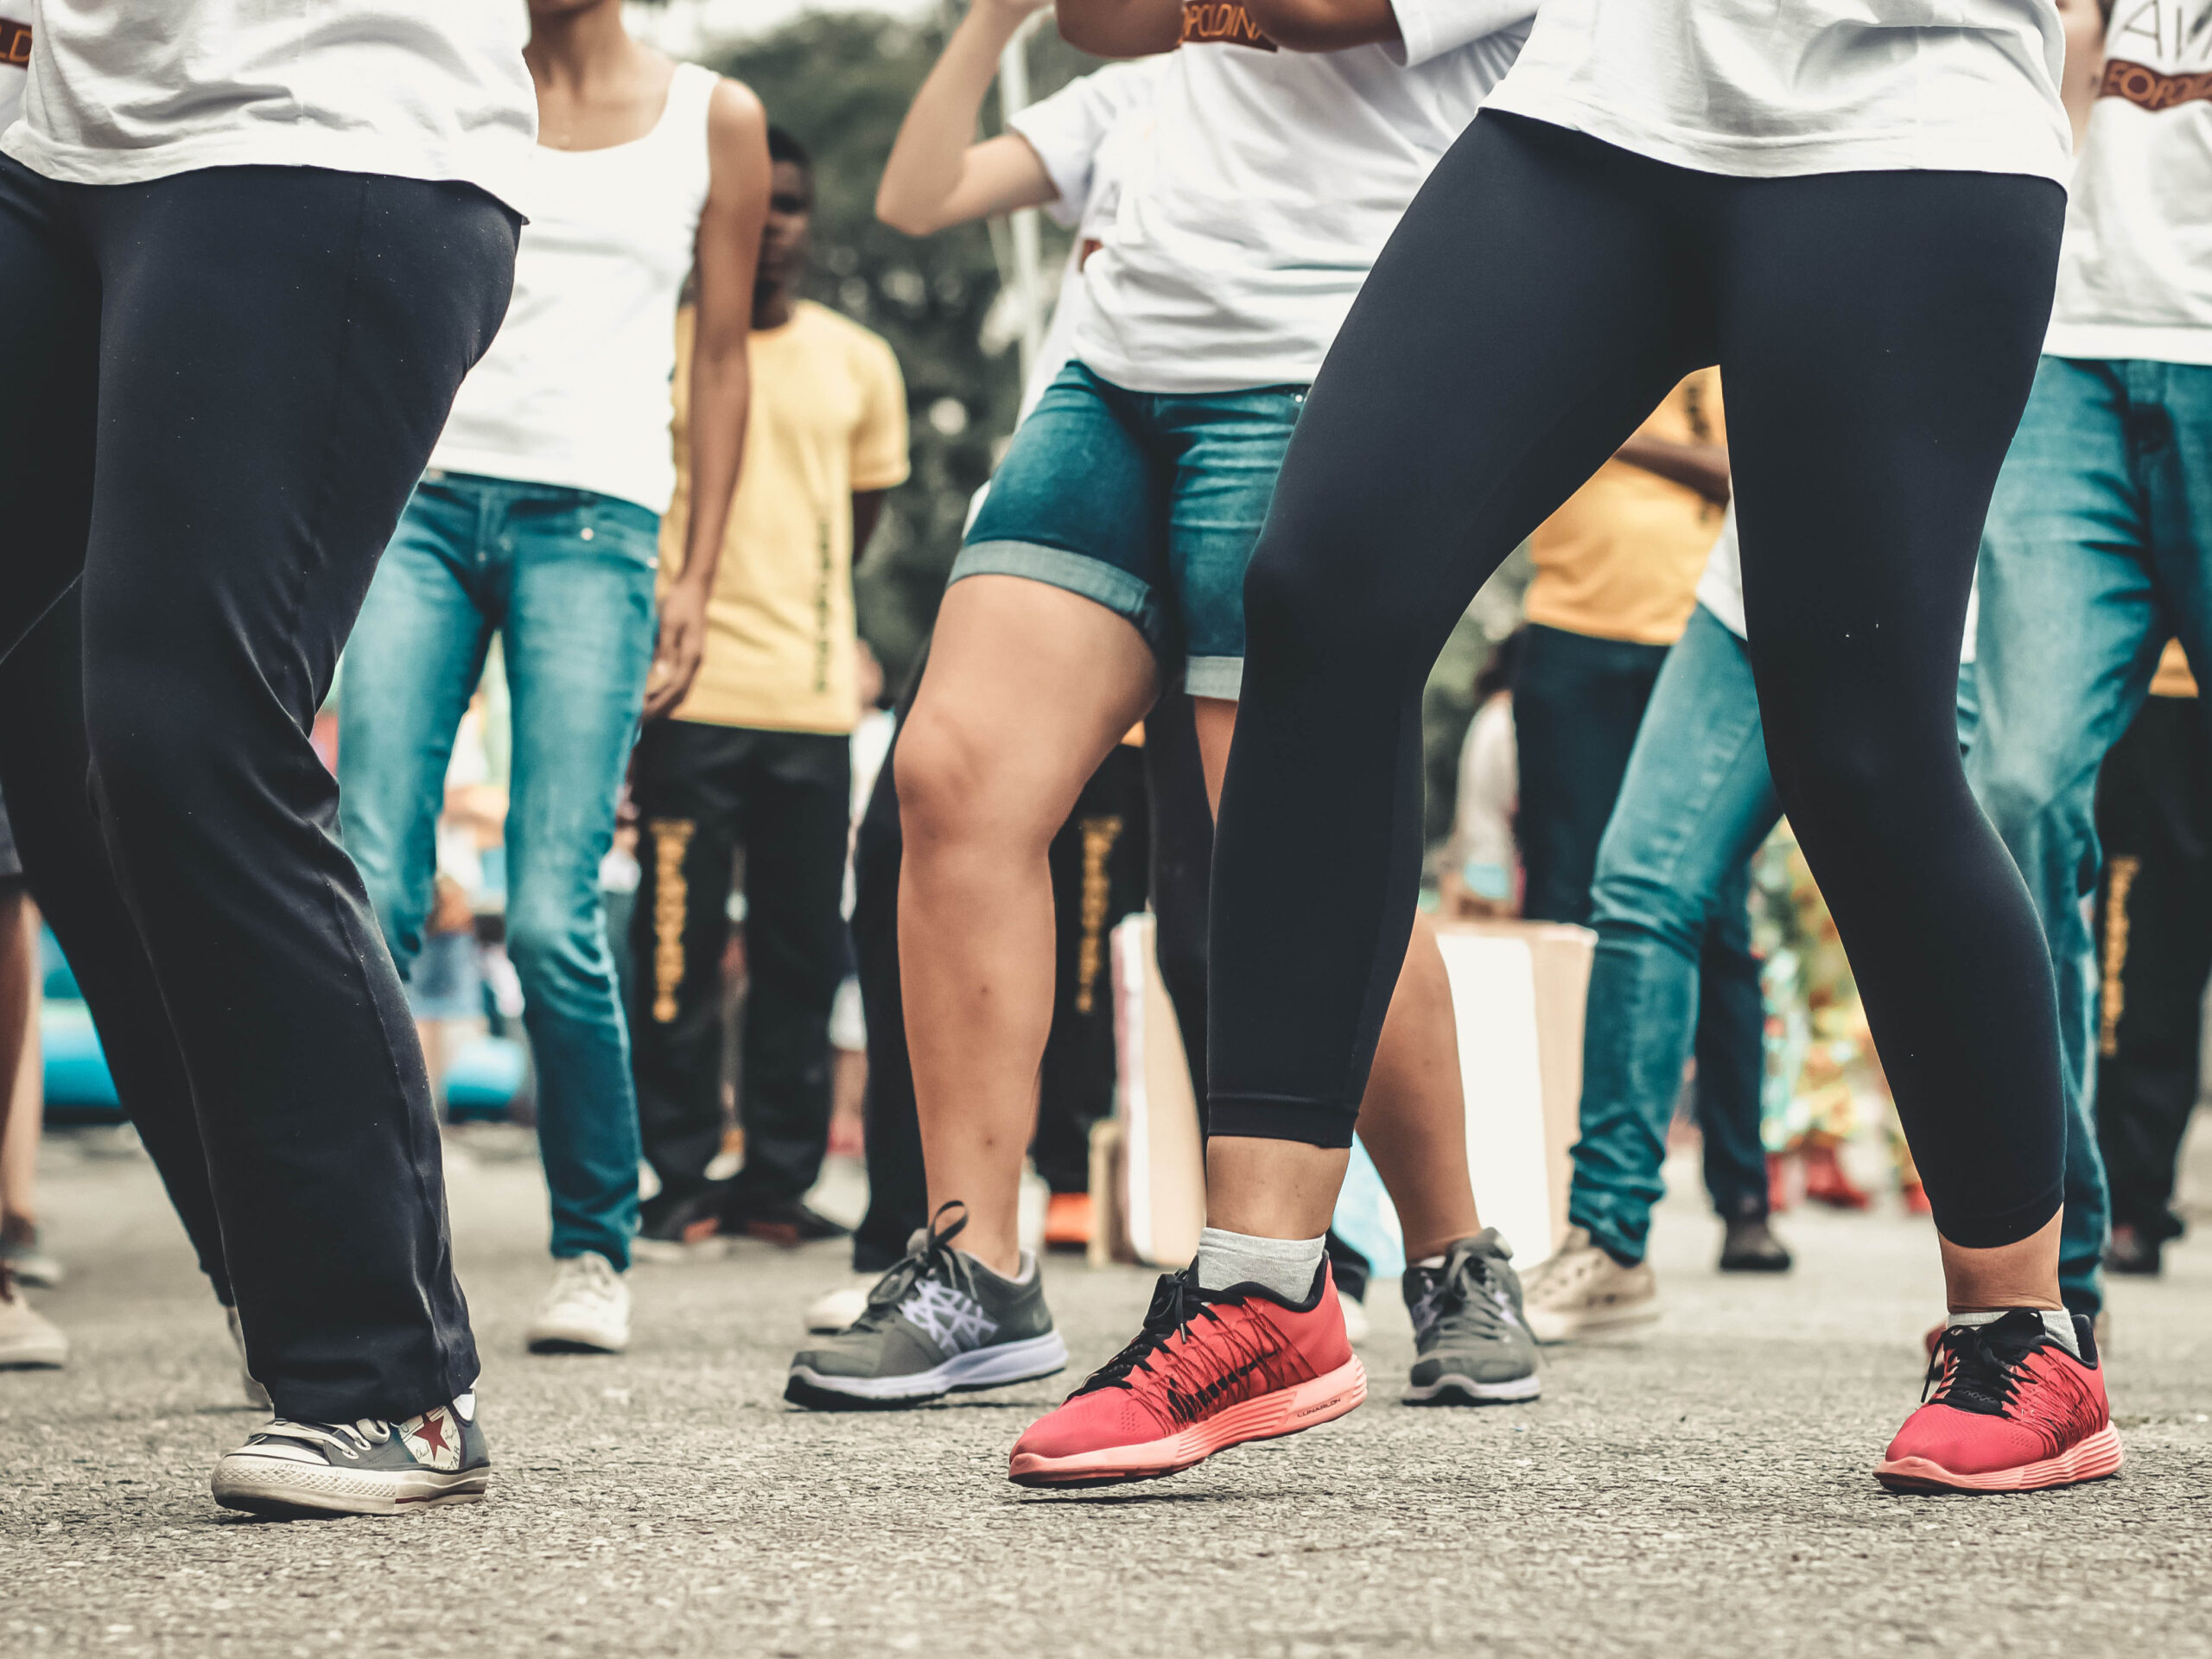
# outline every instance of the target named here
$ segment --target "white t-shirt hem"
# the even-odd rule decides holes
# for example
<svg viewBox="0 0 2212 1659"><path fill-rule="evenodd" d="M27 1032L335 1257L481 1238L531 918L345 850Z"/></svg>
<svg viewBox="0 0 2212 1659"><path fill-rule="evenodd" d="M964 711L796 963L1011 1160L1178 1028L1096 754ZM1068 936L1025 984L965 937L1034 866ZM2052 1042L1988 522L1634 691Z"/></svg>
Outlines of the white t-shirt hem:
<svg viewBox="0 0 2212 1659"><path fill-rule="evenodd" d="M2212 366L2212 328L2120 323L2088 323L2053 321L2044 348L2046 355L2071 359L2152 361L2196 366Z"/></svg>
<svg viewBox="0 0 2212 1659"><path fill-rule="evenodd" d="M1572 130L1638 156L1696 171L1745 177L1788 177L1843 172L1926 170L1988 173L2050 178L2064 187L2071 163L2040 126L2031 135L2001 127L1918 127L1904 131L1733 137L1639 123L1548 86L1516 86L1510 76L1491 95L1485 107ZM2041 151L2050 151L2049 168L2040 169L2021 164Z"/></svg>
<svg viewBox="0 0 2212 1659"><path fill-rule="evenodd" d="M634 505L664 517L673 497L675 480L672 471L657 501L637 490L634 473L598 472L588 467L568 468L554 465L522 463L512 454L440 442L428 462L428 470L491 478L507 482L585 491Z"/></svg>
<svg viewBox="0 0 2212 1659"><path fill-rule="evenodd" d="M346 173L474 185L518 213L524 212L524 168L530 151L519 142L504 146L516 152L514 165L491 170L480 165L486 144L467 145L467 162L439 146L412 146L380 133L343 131L314 126L252 128L208 134L130 151L54 143L20 119L0 136L0 149L41 176L63 182L105 186L140 183L211 168L257 165L311 167Z"/></svg>
<svg viewBox="0 0 2212 1659"><path fill-rule="evenodd" d="M1237 363L1235 373L1207 372L1202 367L1178 372L1182 359L1167 350L1140 362L1100 347L1095 328L1086 331L1090 337L1079 340L1071 356L1109 384L1135 393L1172 396L1222 394L1283 386L1308 386L1316 379L1319 363L1302 359L1256 359Z"/></svg>

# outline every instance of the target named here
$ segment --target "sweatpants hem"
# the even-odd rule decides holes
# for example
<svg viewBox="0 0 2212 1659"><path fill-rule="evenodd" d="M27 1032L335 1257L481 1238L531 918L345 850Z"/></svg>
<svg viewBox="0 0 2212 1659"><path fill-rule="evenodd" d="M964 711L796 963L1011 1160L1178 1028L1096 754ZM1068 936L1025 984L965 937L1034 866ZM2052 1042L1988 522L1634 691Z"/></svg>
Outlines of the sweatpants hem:
<svg viewBox="0 0 2212 1659"><path fill-rule="evenodd" d="M1939 1200L1935 1203L1936 1226L1942 1237L1955 1245L1969 1249L1993 1249L2016 1243L2037 1232L2063 1210L2063 1182L2062 1179L2033 1198L1997 1212L1982 1215L1961 1216Z"/></svg>
<svg viewBox="0 0 2212 1659"><path fill-rule="evenodd" d="M1211 1137L1253 1138L1300 1142L1327 1149L1349 1149L1358 1112L1357 1103L1342 1104L1281 1096L1211 1095L1208 1127Z"/></svg>

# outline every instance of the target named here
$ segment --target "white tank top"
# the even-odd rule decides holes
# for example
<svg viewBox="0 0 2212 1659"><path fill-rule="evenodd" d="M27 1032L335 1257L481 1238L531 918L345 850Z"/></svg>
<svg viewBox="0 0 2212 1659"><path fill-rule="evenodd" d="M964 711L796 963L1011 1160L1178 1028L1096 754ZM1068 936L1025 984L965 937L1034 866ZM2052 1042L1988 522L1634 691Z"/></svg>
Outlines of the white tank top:
<svg viewBox="0 0 2212 1659"><path fill-rule="evenodd" d="M664 512L676 484L671 439L675 314L682 285L693 261L698 223L709 188L708 111L718 77L697 65L678 64L656 126L634 142L582 152L536 148L526 191L530 221L521 235L512 304L492 348L463 383L430 465L437 469L590 490Z"/></svg>

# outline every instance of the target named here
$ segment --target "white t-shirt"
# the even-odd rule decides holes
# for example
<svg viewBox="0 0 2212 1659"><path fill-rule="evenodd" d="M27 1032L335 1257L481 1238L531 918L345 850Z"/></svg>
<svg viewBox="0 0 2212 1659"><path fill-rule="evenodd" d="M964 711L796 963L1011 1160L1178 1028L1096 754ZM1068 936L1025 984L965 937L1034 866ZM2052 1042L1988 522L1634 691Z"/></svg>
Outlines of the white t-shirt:
<svg viewBox="0 0 2212 1659"><path fill-rule="evenodd" d="M274 164L473 183L520 211L519 185L537 129L535 91L521 56L529 16L518 0L40 0L23 118L0 137L0 149L49 179L100 185L137 182L215 166Z"/></svg>
<svg viewBox="0 0 2212 1659"><path fill-rule="evenodd" d="M29 22L0 14L0 131L16 120L25 96L33 30ZM26 15L32 10L27 0L16 0L16 9Z"/></svg>
<svg viewBox="0 0 2212 1659"><path fill-rule="evenodd" d="M2133 359L2212 366L2212 0L2118 0L2107 35L2107 62L2071 194L2048 352L2068 358Z"/></svg>
<svg viewBox="0 0 2212 1659"><path fill-rule="evenodd" d="M1077 355L1106 380L1142 392L1193 393L1311 382L1380 250L1438 159L1467 125L1520 47L1536 0L1393 0L1403 41L1316 54L1276 50L1236 0L1186 6L1183 43L1166 58L1150 139L1133 156L1112 228L1084 273L1092 307L1077 332Z"/></svg>
<svg viewBox="0 0 2212 1659"><path fill-rule="evenodd" d="M699 223L711 184L709 118L719 77L695 63L677 65L661 114L647 134L625 143L576 152L536 146L527 187L535 213L519 238L512 300L499 335L463 383L429 464L435 468L593 491L664 513L677 485L671 434L677 298L694 259Z"/></svg>
<svg viewBox="0 0 2212 1659"><path fill-rule="evenodd" d="M1859 170L1929 169L2029 174L2065 182L2070 168L2071 131L2059 97L2065 45L2054 0L1545 0L1524 50L1490 105L1585 133L1623 149L1692 169L1745 176L1776 176Z"/></svg>
<svg viewBox="0 0 2212 1659"><path fill-rule="evenodd" d="M1736 512L1732 501L1696 591L1696 601L1739 639L1747 639ZM1960 658L1961 664L1975 661L1978 619L1978 575L1970 594Z"/></svg>
<svg viewBox="0 0 2212 1659"><path fill-rule="evenodd" d="M1052 318L1026 383L1016 423L1025 417L1074 354L1077 330L1090 302L1081 273L1086 258L1102 243L1118 207L1121 184L1131 152L1149 136L1157 88L1170 59L1158 57L1110 65L1076 79L1047 98L1016 113L1007 124L1034 149L1058 194L1043 210L1058 224L1077 232L1062 276Z"/></svg>

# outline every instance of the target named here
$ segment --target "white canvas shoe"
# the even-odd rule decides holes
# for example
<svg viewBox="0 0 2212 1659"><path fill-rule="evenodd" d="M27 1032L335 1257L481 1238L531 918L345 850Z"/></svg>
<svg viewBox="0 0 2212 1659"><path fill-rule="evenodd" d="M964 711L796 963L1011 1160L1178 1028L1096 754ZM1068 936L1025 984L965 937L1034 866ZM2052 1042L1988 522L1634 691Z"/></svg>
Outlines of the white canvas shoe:
<svg viewBox="0 0 2212 1659"><path fill-rule="evenodd" d="M1554 1344L1656 1319L1660 1313L1656 1277L1648 1262L1624 1267L1593 1242L1586 1228L1572 1228L1557 1253L1531 1269L1523 1281L1524 1317L1529 1331L1541 1343Z"/></svg>
<svg viewBox="0 0 2212 1659"><path fill-rule="evenodd" d="M65 1365L69 1347L66 1335L50 1321L30 1307L15 1282L12 1273L0 1264L0 1369L53 1369Z"/></svg>
<svg viewBox="0 0 2212 1659"><path fill-rule="evenodd" d="M804 1314L805 1330L813 1334L837 1334L850 1327L866 1309L868 1294L881 1275L878 1274L856 1274L850 1282L828 1291L809 1304Z"/></svg>
<svg viewBox="0 0 2212 1659"><path fill-rule="evenodd" d="M539 1306L525 1336L529 1351L538 1353L580 1352L620 1353L630 1341L630 1294L625 1281L607 1259L591 1251L558 1262L553 1284Z"/></svg>

